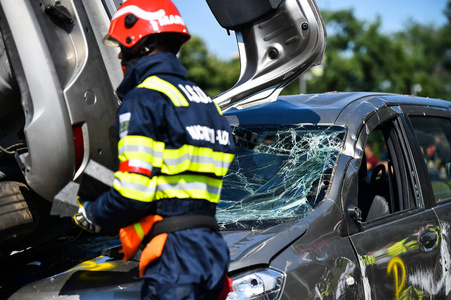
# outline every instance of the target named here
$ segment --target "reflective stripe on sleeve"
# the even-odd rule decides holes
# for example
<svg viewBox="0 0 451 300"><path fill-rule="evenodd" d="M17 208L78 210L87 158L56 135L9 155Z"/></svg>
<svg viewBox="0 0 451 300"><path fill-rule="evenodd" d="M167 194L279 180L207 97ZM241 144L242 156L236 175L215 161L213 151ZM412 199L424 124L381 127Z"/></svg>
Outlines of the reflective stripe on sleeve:
<svg viewBox="0 0 451 300"><path fill-rule="evenodd" d="M149 178L140 174L116 172L113 187L123 196L138 201L149 202L169 198L177 198L181 199L185 198L202 199L215 203L219 202L222 185L222 179L211 178L203 175L187 175L187 174L171 176L156 176Z"/></svg>
<svg viewBox="0 0 451 300"><path fill-rule="evenodd" d="M115 178L113 184L113 188L119 192L123 196L127 198L139 201L148 202L154 201L155 194L156 188L156 181L157 177L150 178L146 176L140 174L123 172L115 172Z"/></svg>
<svg viewBox="0 0 451 300"><path fill-rule="evenodd" d="M173 85L167 81L163 80L156 76L151 76L146 79L140 84L136 87L141 88L146 88L158 91L168 96L175 106L189 106L188 102L181 92Z"/></svg>
<svg viewBox="0 0 451 300"><path fill-rule="evenodd" d="M118 145L119 159L121 163L127 161L140 161L135 164L139 166L144 166L148 164L152 166L161 168L163 164L163 152L166 145L162 142L155 141L149 137L139 136L134 136L128 135L121 139Z"/></svg>
<svg viewBox="0 0 451 300"><path fill-rule="evenodd" d="M225 176L234 157L234 154L213 151L211 148L197 147L190 145L185 145L177 149L165 149L163 156L163 163L162 172L171 175L189 171L203 173L211 173L221 177Z"/></svg>

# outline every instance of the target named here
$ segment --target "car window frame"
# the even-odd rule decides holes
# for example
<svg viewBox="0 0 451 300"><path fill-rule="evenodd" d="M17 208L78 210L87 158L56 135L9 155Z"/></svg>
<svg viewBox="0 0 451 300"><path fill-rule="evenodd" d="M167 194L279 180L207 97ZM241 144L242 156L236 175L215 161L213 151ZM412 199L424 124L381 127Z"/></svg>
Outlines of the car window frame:
<svg viewBox="0 0 451 300"><path fill-rule="evenodd" d="M390 215L401 215L405 212L408 212L420 209L424 207L424 203L422 197L420 197L421 192L413 190L419 185L415 181L417 171L416 170L414 162L412 162L412 156L410 146L410 140L407 136L403 124L402 115L398 115L397 117L383 121L386 122L391 122L391 125L385 124L385 126L391 126L388 133L384 131L384 134L389 134L386 138L388 151L396 153L392 157L392 166L395 170L392 175L396 177L396 182L392 185L396 187L397 197L392 196L391 198L396 201L398 206L396 210L390 213ZM413 206L405 201L413 198L416 203ZM409 176L408 173L413 174L413 176ZM406 170L406 172L399 171L401 170Z"/></svg>
<svg viewBox="0 0 451 300"><path fill-rule="evenodd" d="M418 174L420 171L417 166L418 162L418 155L416 147L412 148L412 143L416 141L413 130L409 126L403 112L399 106L391 106L370 115L363 121L364 126L360 129L356 144L361 146L357 148L364 149L365 144L367 144L369 135L380 125L386 122L391 122L392 128L389 130L396 133L397 137L398 148L403 154L404 163L408 165L406 169L410 171L413 176L407 176L405 180L412 180L416 179L416 183L411 181L412 188L416 186L419 190L412 189L411 193L418 194L415 198L419 205L402 210L390 212L390 214L367 222L357 221L357 227L361 232L382 224L396 220L410 214L420 212L425 210L427 206L425 202L423 187ZM357 157L362 164L363 149L362 153ZM350 222L349 217L342 221ZM357 206L357 199L354 204ZM359 194L354 191L354 195ZM353 235L352 231L348 234ZM358 188L356 184L354 188ZM404 195L405 191L401 194ZM360 164L357 171L360 167Z"/></svg>
<svg viewBox="0 0 451 300"><path fill-rule="evenodd" d="M430 107L421 106L421 107L410 105L412 106L405 106L403 109L405 113L406 117L405 121L409 129L414 136L414 140L412 141L412 145L415 145L416 150L414 154L416 157L417 165L421 170L418 175L420 178L421 184L424 191L424 200L426 208L431 208L443 204L451 202L451 197L437 202L436 203L435 198L431 180L428 169L423 156L419 142L415 134L414 129L409 117L412 116L421 116L441 118L445 118L451 121L451 111L449 108L437 107Z"/></svg>

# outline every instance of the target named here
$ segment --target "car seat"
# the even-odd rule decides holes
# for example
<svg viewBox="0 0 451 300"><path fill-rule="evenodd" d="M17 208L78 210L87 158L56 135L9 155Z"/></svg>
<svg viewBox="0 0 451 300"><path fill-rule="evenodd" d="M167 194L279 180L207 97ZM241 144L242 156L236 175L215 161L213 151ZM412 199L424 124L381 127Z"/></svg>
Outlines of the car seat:
<svg viewBox="0 0 451 300"><path fill-rule="evenodd" d="M362 221L367 222L386 215L390 213L389 206L385 197L380 193L387 189L386 188L387 183L385 181L386 178L385 165L379 165L373 170L370 181L367 177L368 173L365 154L363 156L361 165L359 169L359 177L358 206L362 212Z"/></svg>
<svg viewBox="0 0 451 300"><path fill-rule="evenodd" d="M370 209L369 207L368 213L365 219L363 220L366 222L385 216L390 214L390 212L388 204L385 198L379 195L377 195L372 199Z"/></svg>

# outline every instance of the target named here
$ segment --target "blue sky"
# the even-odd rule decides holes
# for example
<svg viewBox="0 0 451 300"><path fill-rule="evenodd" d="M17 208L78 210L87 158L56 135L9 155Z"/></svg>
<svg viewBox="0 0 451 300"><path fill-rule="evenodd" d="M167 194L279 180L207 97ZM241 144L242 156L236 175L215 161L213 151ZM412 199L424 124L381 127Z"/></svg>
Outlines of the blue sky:
<svg viewBox="0 0 451 300"><path fill-rule="evenodd" d="M382 31L388 33L402 30L410 19L425 24L443 25L446 21L443 11L446 6L447 0L380 0L376 1L362 0L316 0L318 6L320 10L327 9L333 10L353 8L356 16L360 19L373 20L379 15L382 21ZM201 37L206 43L210 51L219 57L225 59L229 59L237 50L234 32L228 37L226 30L219 26L208 7L205 0L173 0L180 12L191 33Z"/></svg>

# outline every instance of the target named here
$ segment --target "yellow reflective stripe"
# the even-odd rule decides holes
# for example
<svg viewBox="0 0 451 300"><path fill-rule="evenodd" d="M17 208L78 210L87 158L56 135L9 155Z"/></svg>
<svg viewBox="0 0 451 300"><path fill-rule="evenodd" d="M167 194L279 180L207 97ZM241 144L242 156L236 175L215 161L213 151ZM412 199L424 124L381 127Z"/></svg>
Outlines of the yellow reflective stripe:
<svg viewBox="0 0 451 300"><path fill-rule="evenodd" d="M140 239L143 240L144 236L144 232L142 227L140 223L134 223L133 225L136 232Z"/></svg>
<svg viewBox="0 0 451 300"><path fill-rule="evenodd" d="M187 174L172 176L156 176L149 178L140 174L116 172L113 187L123 196L137 201L150 202L157 200L169 198L186 198L203 199L215 203L219 202L220 195L222 187L222 179L211 178L201 175L185 175Z"/></svg>
<svg viewBox="0 0 451 300"><path fill-rule="evenodd" d="M175 106L189 106L188 102L181 92L173 85L167 81L163 80L156 76L151 76L146 79L140 84L136 87L141 88L146 88L154 90L163 93L168 96Z"/></svg>
<svg viewBox="0 0 451 300"><path fill-rule="evenodd" d="M223 115L222 109L220 107L215 101L214 103L220 115Z"/></svg>
<svg viewBox="0 0 451 300"><path fill-rule="evenodd" d="M207 173L212 173L218 176L225 176L235 155L221 152L215 152L210 148L191 146L193 145L185 145L177 149L165 149L163 156L163 162L162 173L172 175L188 171Z"/></svg>
<svg viewBox="0 0 451 300"><path fill-rule="evenodd" d="M113 183L113 188L119 192L123 196L134 200L146 202L150 202L154 200L156 188L156 181L157 177L150 178L146 176L139 174L135 173L119 172L119 171L115 173L115 179Z"/></svg>
<svg viewBox="0 0 451 300"><path fill-rule="evenodd" d="M198 147L191 145L185 145L177 149L165 149L165 143L156 141L148 137L128 135L121 139L118 144L119 152L119 158L120 162L127 161L140 161L144 163L149 163L154 167L161 168L163 174L173 175L187 171L203 173L211 173L221 177L225 176L234 157L234 154L217 152L210 148L202 147Z"/></svg>
<svg viewBox="0 0 451 300"><path fill-rule="evenodd" d="M149 137L141 136L137 136L127 135L119 141L118 145L119 157L120 162L131 160L138 160L150 163L153 167L157 167L161 168L163 164L163 152L166 145L162 142L155 141Z"/></svg>
<svg viewBox="0 0 451 300"><path fill-rule="evenodd" d="M157 194L156 196L157 200L168 198L186 198L203 199L217 204L219 201L222 185L222 179L209 178L209 177L201 175L177 175L175 176L160 176L158 180Z"/></svg>

